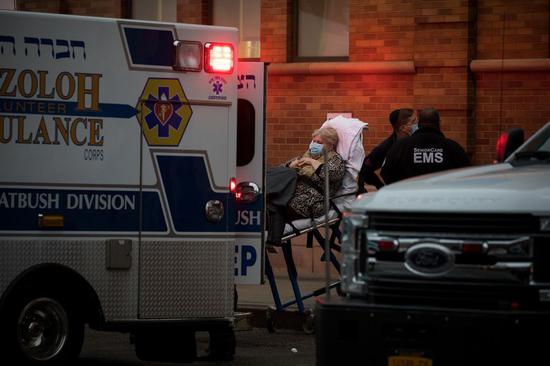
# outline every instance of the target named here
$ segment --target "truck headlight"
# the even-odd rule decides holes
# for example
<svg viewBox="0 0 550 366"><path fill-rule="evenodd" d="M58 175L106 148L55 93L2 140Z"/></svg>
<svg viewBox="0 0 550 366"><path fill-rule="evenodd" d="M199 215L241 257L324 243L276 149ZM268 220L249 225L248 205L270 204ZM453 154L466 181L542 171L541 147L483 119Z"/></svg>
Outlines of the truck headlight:
<svg viewBox="0 0 550 366"><path fill-rule="evenodd" d="M342 291L351 294L360 294L364 295L366 291L366 282L362 279L358 270L361 251L359 246L361 241L358 235L365 230L360 230L368 227L368 216L364 214L359 214L345 211L342 222L342 254L341 277Z"/></svg>

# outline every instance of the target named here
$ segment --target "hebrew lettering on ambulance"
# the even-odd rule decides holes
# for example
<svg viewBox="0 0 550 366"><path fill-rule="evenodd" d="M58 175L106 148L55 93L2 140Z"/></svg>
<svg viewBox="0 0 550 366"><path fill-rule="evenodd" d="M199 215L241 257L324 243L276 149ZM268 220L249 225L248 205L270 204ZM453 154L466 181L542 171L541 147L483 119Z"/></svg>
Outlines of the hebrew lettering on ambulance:
<svg viewBox="0 0 550 366"><path fill-rule="evenodd" d="M48 45L50 48L48 54L51 54L51 57L57 59L68 58L72 56L73 59L79 55L86 59L85 42L78 40L70 40L56 39L54 44L54 40L49 38L29 37L23 37L23 41L25 49L25 56L31 56L35 55L39 57L43 56L42 48L46 47L46 52ZM5 49L7 53L11 47L12 54L16 56L16 39L14 36L0 35L0 54L4 54ZM77 51L78 48L82 51Z"/></svg>
<svg viewBox="0 0 550 366"><path fill-rule="evenodd" d="M238 89L240 89L244 88L243 80L246 80L246 87L248 90L249 86L248 80L252 80L254 89L256 89L256 80L255 75L246 75L242 74L237 76L238 84Z"/></svg>

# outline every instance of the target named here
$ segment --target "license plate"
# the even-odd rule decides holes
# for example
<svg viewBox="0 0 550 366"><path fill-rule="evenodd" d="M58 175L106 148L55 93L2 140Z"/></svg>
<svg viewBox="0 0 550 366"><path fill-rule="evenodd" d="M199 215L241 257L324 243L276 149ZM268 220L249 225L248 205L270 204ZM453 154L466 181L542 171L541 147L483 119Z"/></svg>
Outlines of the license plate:
<svg viewBox="0 0 550 366"><path fill-rule="evenodd" d="M432 360L428 358L416 356L389 356L388 359L388 366L432 366Z"/></svg>

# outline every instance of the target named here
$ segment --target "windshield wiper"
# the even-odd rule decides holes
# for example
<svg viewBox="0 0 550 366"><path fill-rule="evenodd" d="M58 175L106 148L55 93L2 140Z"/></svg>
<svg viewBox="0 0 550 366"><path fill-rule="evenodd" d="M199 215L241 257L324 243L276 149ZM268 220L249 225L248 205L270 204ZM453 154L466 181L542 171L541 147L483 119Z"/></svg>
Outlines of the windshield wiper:
<svg viewBox="0 0 550 366"><path fill-rule="evenodd" d="M545 151L542 150L538 151L523 151L519 152L514 155L515 159L529 159L534 158L540 160L546 160L550 159L550 151Z"/></svg>

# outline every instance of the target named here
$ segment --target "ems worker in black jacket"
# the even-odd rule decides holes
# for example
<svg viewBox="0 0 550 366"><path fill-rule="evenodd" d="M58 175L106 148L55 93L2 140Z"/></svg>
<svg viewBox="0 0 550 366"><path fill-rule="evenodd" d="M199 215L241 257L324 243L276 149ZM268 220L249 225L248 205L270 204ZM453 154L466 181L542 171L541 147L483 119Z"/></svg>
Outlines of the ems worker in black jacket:
<svg viewBox="0 0 550 366"><path fill-rule="evenodd" d="M466 153L462 147L454 141L446 138L440 130L440 119L438 111L433 108L428 108L421 111L419 117L419 129L411 136L398 141L394 145L388 153L385 163L381 170L381 175L387 185L403 179L421 175L451 169L469 166L470 162Z"/></svg>
<svg viewBox="0 0 550 366"><path fill-rule="evenodd" d="M389 137L374 148L368 156L364 159L362 167L358 177L359 194L365 192L364 184L372 185L379 189L384 185L376 173L382 166L387 154L397 140L399 140L412 134L413 130L413 126L416 122L416 116L414 110L409 108L393 110L388 117L393 128L393 132Z"/></svg>

